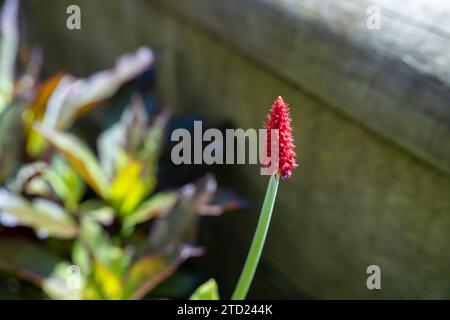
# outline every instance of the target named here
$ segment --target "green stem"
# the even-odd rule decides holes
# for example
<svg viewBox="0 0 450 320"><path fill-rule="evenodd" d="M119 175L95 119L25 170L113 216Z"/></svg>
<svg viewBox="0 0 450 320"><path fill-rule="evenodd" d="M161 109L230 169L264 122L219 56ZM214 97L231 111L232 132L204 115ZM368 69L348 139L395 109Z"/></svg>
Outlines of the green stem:
<svg viewBox="0 0 450 320"><path fill-rule="evenodd" d="M271 176L263 204L257 227L251 245L244 267L242 271L237 285L232 296L232 300L242 300L246 298L248 291L253 279L263 248L270 222L273 208L275 201L279 182L279 178L277 174Z"/></svg>

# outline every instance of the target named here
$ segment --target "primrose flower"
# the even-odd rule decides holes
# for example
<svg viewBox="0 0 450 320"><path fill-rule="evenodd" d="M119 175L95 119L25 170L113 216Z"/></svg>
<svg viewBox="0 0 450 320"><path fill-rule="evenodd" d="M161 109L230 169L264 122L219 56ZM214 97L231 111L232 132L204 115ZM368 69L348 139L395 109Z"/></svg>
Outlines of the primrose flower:
<svg viewBox="0 0 450 320"><path fill-rule="evenodd" d="M270 159L271 153L271 135L270 130L274 129L278 129L279 147L279 162L277 174L286 179L291 176L291 172L297 165L295 158L297 154L293 151L295 147L292 132L290 111L288 106L280 95L274 102L268 115L268 121L265 125L265 129L267 130L267 155Z"/></svg>

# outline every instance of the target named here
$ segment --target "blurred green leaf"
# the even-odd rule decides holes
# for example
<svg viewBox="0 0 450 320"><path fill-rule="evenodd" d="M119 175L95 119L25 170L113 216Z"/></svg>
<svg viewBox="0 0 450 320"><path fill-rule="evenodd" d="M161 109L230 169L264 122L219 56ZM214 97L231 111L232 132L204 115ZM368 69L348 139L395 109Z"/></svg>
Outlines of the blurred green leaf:
<svg viewBox="0 0 450 320"><path fill-rule="evenodd" d="M97 147L99 151L99 158L101 164L111 181L115 174L117 169L121 167L130 160L130 153L135 153L142 144L148 128L148 116L145 111L143 102L141 97L135 97L132 101L130 105L125 108L119 121L101 134L97 141Z"/></svg>
<svg viewBox="0 0 450 320"><path fill-rule="evenodd" d="M197 288L195 292L191 295L190 300L219 300L218 287L216 282L214 279L210 279L199 287Z"/></svg>
<svg viewBox="0 0 450 320"><path fill-rule="evenodd" d="M163 139L170 116L170 111L165 110L157 116L149 127L147 132L143 141L143 147L139 151L139 158L149 164L152 172L156 172L157 168L157 164L160 156Z"/></svg>
<svg viewBox="0 0 450 320"><path fill-rule="evenodd" d="M27 193L28 186L33 179L40 176L44 171L47 167L47 164L43 162L35 162L22 166L12 181L8 185L10 190L16 194L20 194ZM44 195L48 195L48 191L41 194Z"/></svg>
<svg viewBox="0 0 450 320"><path fill-rule="evenodd" d="M123 225L124 229L131 228L138 224L142 223L151 219L155 217L163 215L174 206L177 200L177 192L161 192L154 195L149 199L143 202L135 211L128 215L123 218Z"/></svg>
<svg viewBox="0 0 450 320"><path fill-rule="evenodd" d="M109 240L109 236L99 223L85 218L81 220L79 236L77 240L79 243L81 249L85 250L84 256L89 258L92 257L96 259L102 263L108 263L109 257L109 251L110 247ZM85 266L86 264L81 261L78 261L77 257L73 256L73 259L75 263L81 266ZM87 272L91 271L88 268L86 271ZM86 265L90 265L90 262Z"/></svg>
<svg viewBox="0 0 450 320"><path fill-rule="evenodd" d="M38 176L37 177L33 177L25 186L24 193L25 194L29 196L47 198L51 198L52 196L52 191L48 183L42 177Z"/></svg>
<svg viewBox="0 0 450 320"><path fill-rule="evenodd" d="M44 234L58 238L72 238L77 235L78 231L77 225L70 215L66 211L58 205L45 199L37 199L32 202L30 202L4 189L0 189L0 211L3 215L7 215L9 219L20 225L24 225L34 228L38 235Z"/></svg>
<svg viewBox="0 0 450 320"><path fill-rule="evenodd" d="M97 140L97 147L99 154L99 161L101 166L109 180L113 179L115 174L116 168L118 165L118 158L122 156L125 137L124 132L124 128L119 122L107 130L102 133Z"/></svg>
<svg viewBox="0 0 450 320"><path fill-rule="evenodd" d="M84 291L84 299L101 299L116 300L122 298L122 287L120 278L105 265L98 261L94 259L93 265L93 269L88 279L87 285Z"/></svg>
<svg viewBox="0 0 450 320"><path fill-rule="evenodd" d="M142 258L133 264L128 272L124 282L124 299L139 299L174 272L176 268L176 264L169 265L165 258L161 256L153 255L155 256L149 256Z"/></svg>
<svg viewBox="0 0 450 320"><path fill-rule="evenodd" d="M98 194L105 199L109 199L109 193L108 182L95 156L87 146L77 138L72 135L51 129L51 128L39 125L35 125L39 132L53 145L57 148L70 164L83 178L90 187Z"/></svg>
<svg viewBox="0 0 450 320"><path fill-rule="evenodd" d="M101 227L97 223L84 219L80 239L74 244L72 256L74 262L79 266L83 273L87 275L85 284L82 295L84 299L121 299L123 290L121 279L126 270L129 266L132 252L112 245L108 236Z"/></svg>
<svg viewBox="0 0 450 320"><path fill-rule="evenodd" d="M27 152L32 156L38 156L45 148L46 142L42 137L41 133L30 127L32 122L38 122L50 128L58 130L63 130L67 129L74 123L76 119L81 117L92 109L99 105L99 103L113 96L122 85L147 70L153 62L153 54L151 50L147 48L140 48L136 52L126 54L120 57L112 69L98 72L84 79L75 77L64 73L60 73L42 84L39 89L31 108L25 113L24 117L29 127L29 132L27 142Z"/></svg>
<svg viewBox="0 0 450 320"><path fill-rule="evenodd" d="M203 253L203 251L189 245L185 245L177 250L175 254L167 252L159 254L151 254L144 256L132 264L124 278L123 282L124 290L124 299L142 299L146 294L173 274L184 261L193 256L198 256Z"/></svg>
<svg viewBox="0 0 450 320"><path fill-rule="evenodd" d="M144 141L149 125L149 117L145 109L145 105L142 96L134 96L129 106L125 110L121 118L120 123L123 128L125 143L123 144L124 148L128 151L134 152L139 149L142 145Z"/></svg>
<svg viewBox="0 0 450 320"><path fill-rule="evenodd" d="M18 0L6 0L1 11L0 22L0 114L12 100L14 87L14 73L18 42L18 28L17 24L18 10Z"/></svg>
<svg viewBox="0 0 450 320"><path fill-rule="evenodd" d="M83 243L78 239L76 239L73 244L72 247L72 252L71 256L72 260L80 269L84 274L89 274L91 270L91 259L90 255L89 250L85 244Z"/></svg>
<svg viewBox="0 0 450 320"><path fill-rule="evenodd" d="M154 175L149 175L147 172L148 168L146 164L141 161L130 161L119 168L115 177L111 185L111 201L113 206L118 210L121 215L125 216L133 211L154 188L156 184L156 179Z"/></svg>
<svg viewBox="0 0 450 320"><path fill-rule="evenodd" d="M25 105L21 103L15 103L0 113L0 185L3 184L6 179L9 178L20 163L20 159L22 148L24 142L23 125L21 114L25 107Z"/></svg>
<svg viewBox="0 0 450 320"><path fill-rule="evenodd" d="M44 172L43 176L50 185L56 194L62 201L67 209L74 211L77 209L78 205L84 194L85 190L85 186L82 179L72 167L60 156L54 156L50 165Z"/></svg>
<svg viewBox="0 0 450 320"><path fill-rule="evenodd" d="M9 272L11 272L22 278L26 279L38 286L41 286L45 280L51 275L56 265L58 265L61 261L59 258L53 255L48 251L29 240L17 237L2 237L0 240L0 268Z"/></svg>
<svg viewBox="0 0 450 320"><path fill-rule="evenodd" d="M41 122L44 118L49 100L61 79L65 74L61 72L57 74L39 84L36 90L37 91L33 100L29 108L24 111L23 116L27 133L26 144L26 150L28 154L33 157L37 157L44 150L47 145L47 141L39 132L32 128L32 124L35 122Z"/></svg>
<svg viewBox="0 0 450 320"><path fill-rule="evenodd" d="M72 265L69 263L64 261L57 264L53 270L52 274L44 280L42 284L42 288L47 295L52 299L65 300L76 300L81 299L81 289L84 284L83 273L74 274L70 271L73 270L77 273L79 272L78 266ZM80 288L77 288L75 284L71 283L75 281L79 281Z"/></svg>
<svg viewBox="0 0 450 320"><path fill-rule="evenodd" d="M72 256L73 261L86 273L90 273L92 271L90 267L93 262L96 261L106 267L118 277L122 277L131 260L132 251L114 245L106 232L99 223L83 216L81 226L80 235L75 244Z"/></svg>

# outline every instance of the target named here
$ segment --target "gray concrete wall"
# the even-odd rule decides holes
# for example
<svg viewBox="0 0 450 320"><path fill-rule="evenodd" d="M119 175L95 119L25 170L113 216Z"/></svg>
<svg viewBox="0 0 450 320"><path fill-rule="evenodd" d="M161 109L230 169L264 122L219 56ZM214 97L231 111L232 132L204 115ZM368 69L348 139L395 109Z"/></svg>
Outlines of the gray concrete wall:
<svg viewBox="0 0 450 320"><path fill-rule="evenodd" d="M155 48L158 55L158 81L163 101L177 108L178 113L195 111L206 115L212 120L231 119L236 127L259 128L271 103L277 95L282 95L291 105L300 165L290 180L281 183L269 237L264 255L264 264L253 293L253 297L300 297L304 295L320 298L450 298L450 181L444 152L439 154L435 141L429 156L420 139L415 153L413 138L402 146L403 136L392 140L390 134L383 134L381 124L372 125L371 112L358 114L358 110L368 108L362 99L350 100L357 117L344 105L332 105L329 94L317 92L297 80L284 75L255 57L252 53L241 49L242 43L236 43L191 16L155 1L41 1L25 1L29 37L45 47L45 60L49 71L61 66L82 74L111 65L116 55L143 45ZM212 274L217 274L226 293L237 278L244 251L249 244L268 178L260 176L258 166L235 166L222 169L224 177L240 192L256 203L253 212L233 214L207 225L212 231L204 236L214 249L205 262ZM82 7L82 31L70 31L65 28L65 7L76 2ZM373 263L382 268L382 291L369 291L366 287L366 267ZM334 91L349 90L344 82L336 81ZM396 118L402 111L407 119L413 111L399 108L395 112ZM440 136L442 148L448 148L448 136ZM302 61L300 56L295 69L289 72L302 72ZM418 131L410 131L421 122L407 127L410 133L421 135ZM325 72L337 72L321 68L322 77L332 77ZM343 98L333 103L346 104ZM310 41L322 41L319 36Z"/></svg>

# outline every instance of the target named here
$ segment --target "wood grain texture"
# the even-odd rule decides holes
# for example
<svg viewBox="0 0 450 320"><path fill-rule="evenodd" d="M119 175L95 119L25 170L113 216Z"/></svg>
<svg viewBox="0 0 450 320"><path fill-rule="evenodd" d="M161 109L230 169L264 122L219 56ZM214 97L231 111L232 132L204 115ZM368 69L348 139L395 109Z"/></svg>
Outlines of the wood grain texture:
<svg viewBox="0 0 450 320"><path fill-rule="evenodd" d="M220 36L242 52L283 78L305 90L328 105L370 128L441 170L450 173L450 18L450 4L441 1L337 0L234 0L220 1L198 0L183 0L163 1L157 0L160 6L177 15L181 15ZM381 9L381 30L369 30L366 25L369 15L366 10L373 3Z"/></svg>

